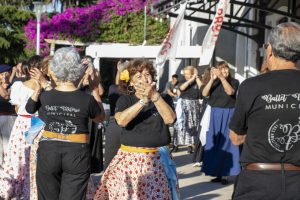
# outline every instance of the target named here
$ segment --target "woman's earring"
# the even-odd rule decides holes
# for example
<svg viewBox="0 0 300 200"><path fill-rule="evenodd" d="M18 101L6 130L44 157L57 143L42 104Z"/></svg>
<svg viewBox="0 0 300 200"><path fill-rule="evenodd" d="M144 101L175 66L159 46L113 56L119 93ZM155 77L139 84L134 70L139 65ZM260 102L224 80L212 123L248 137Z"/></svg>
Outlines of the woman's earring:
<svg viewBox="0 0 300 200"><path fill-rule="evenodd" d="M132 85L128 85L127 90L129 94L133 94L135 91L134 87Z"/></svg>

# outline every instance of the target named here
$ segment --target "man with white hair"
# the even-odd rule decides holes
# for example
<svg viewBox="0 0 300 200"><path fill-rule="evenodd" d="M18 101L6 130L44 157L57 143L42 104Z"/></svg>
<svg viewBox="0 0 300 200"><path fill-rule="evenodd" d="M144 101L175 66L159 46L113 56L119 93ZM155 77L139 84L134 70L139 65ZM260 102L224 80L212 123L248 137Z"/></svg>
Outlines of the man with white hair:
<svg viewBox="0 0 300 200"><path fill-rule="evenodd" d="M278 200L294 200L299 199L300 177L300 89L300 72L295 65L300 58L300 28L299 24L293 22L281 23L271 31L268 42L264 47L266 52L265 63L268 72L259 76L244 81L239 88L235 112L230 123L230 135L231 141L236 145L244 144L240 160L243 169L237 178L235 188L233 195L233 200L251 200L255 199Z"/></svg>

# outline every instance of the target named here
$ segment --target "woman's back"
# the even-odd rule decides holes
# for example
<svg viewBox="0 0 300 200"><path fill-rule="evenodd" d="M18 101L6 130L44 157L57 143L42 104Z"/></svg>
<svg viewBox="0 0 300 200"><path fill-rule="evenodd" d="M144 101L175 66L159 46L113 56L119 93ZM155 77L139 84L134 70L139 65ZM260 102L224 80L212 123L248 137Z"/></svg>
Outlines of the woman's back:
<svg viewBox="0 0 300 200"><path fill-rule="evenodd" d="M40 97L39 106L39 114L41 119L46 123L45 130L53 132L66 134L77 133L88 133L88 118L94 118L101 112L99 108L98 104L94 98L90 95L84 92L79 90L71 91L59 91L54 89L52 90L43 92ZM35 110L34 106L30 103L26 110Z"/></svg>

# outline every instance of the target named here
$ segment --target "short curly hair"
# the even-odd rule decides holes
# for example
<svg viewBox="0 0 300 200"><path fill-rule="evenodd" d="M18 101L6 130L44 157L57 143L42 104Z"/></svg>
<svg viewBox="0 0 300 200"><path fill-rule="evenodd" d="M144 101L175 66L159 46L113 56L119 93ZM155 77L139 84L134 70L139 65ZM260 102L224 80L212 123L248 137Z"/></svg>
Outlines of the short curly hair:
<svg viewBox="0 0 300 200"><path fill-rule="evenodd" d="M121 92L125 93L130 95L135 93L134 89L129 86L130 85L130 81L134 75L138 72L142 72L145 69L147 69L151 76L153 81L156 81L156 71L154 67L153 62L150 61L145 59L132 59L127 65L127 69L129 73L130 79L128 82L126 82L122 80L119 81L119 87Z"/></svg>
<svg viewBox="0 0 300 200"><path fill-rule="evenodd" d="M53 73L58 80L60 81L67 82L67 81L74 82L81 78L84 72L84 68L83 67L80 63L80 57L78 53L75 48L71 47L65 47L57 50L54 55L50 63L50 68Z"/></svg>

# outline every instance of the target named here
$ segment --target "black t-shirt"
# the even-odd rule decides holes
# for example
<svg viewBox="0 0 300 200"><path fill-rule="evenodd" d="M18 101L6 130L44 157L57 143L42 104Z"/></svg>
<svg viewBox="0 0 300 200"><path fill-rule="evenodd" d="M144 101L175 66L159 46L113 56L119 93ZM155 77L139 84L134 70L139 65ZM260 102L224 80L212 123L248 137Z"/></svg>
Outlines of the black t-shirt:
<svg viewBox="0 0 300 200"><path fill-rule="evenodd" d="M41 94L38 102L34 102L30 97L26 105L26 111L29 113L35 113L38 109L39 113L39 117L46 123L45 130L53 132L66 134L77 133L88 133L88 122L89 118L93 119L101 113L101 110L99 106L94 97L84 92L79 90L67 92L63 92L54 89L49 91L45 91Z"/></svg>
<svg viewBox="0 0 300 200"><path fill-rule="evenodd" d="M200 89L197 84L195 80L191 85L189 85L183 92L181 89L181 93L180 97L183 99L191 99L189 100L201 99L202 96L201 93ZM182 83L178 85L181 85L185 82Z"/></svg>
<svg viewBox="0 0 300 200"><path fill-rule="evenodd" d="M229 127L238 134L246 134L246 140L244 144L241 159L241 163L288 163L300 165L300 108L300 71L296 70L280 70L267 73L244 81L239 88L236 105L236 108Z"/></svg>
<svg viewBox="0 0 300 200"><path fill-rule="evenodd" d="M169 144L171 140L169 129L158 112L154 104L149 102L149 105L143 108L143 110L124 128L122 128L121 137L121 143L128 146L143 147L157 147L164 146ZM125 95L118 98L116 109L116 113L121 112L130 107L140 100L134 95ZM171 104L171 99L165 99L168 97L163 97L170 106Z"/></svg>
<svg viewBox="0 0 300 200"><path fill-rule="evenodd" d="M4 98L0 96L0 115L12 115L16 114L14 106L9 103L9 100L5 99Z"/></svg>
<svg viewBox="0 0 300 200"><path fill-rule="evenodd" d="M110 115L113 116L114 116L115 112L116 103L120 96L123 95L120 91L118 85L111 85L109 88L108 96L110 108Z"/></svg>
<svg viewBox="0 0 300 200"><path fill-rule="evenodd" d="M234 108L235 107L236 97L236 92L239 86L239 81L233 78L230 78L228 81L229 83L235 91L235 93L234 94L230 96L227 94L226 93L222 84L220 80L218 79L215 80L210 90L210 94L209 98L208 103L211 107L230 108Z"/></svg>

